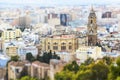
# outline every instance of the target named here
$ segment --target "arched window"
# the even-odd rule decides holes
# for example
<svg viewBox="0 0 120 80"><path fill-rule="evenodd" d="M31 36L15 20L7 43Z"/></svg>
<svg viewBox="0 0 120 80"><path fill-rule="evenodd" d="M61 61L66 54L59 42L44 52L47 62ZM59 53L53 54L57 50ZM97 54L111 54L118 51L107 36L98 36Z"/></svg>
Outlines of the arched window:
<svg viewBox="0 0 120 80"><path fill-rule="evenodd" d="M48 50L50 50L50 42L48 42Z"/></svg>
<svg viewBox="0 0 120 80"><path fill-rule="evenodd" d="M61 43L61 50L66 50L66 43L62 42L64 43Z"/></svg>
<svg viewBox="0 0 120 80"><path fill-rule="evenodd" d="M58 43L54 42L56 43L53 43L53 50L58 50Z"/></svg>
<svg viewBox="0 0 120 80"><path fill-rule="evenodd" d="M69 50L73 49L72 48L72 44L73 43L69 42Z"/></svg>
<svg viewBox="0 0 120 80"><path fill-rule="evenodd" d="M72 45L70 45L69 48L70 51L72 49Z"/></svg>
<svg viewBox="0 0 120 80"><path fill-rule="evenodd" d="M93 21L93 20L91 20L90 22L92 25Z"/></svg>

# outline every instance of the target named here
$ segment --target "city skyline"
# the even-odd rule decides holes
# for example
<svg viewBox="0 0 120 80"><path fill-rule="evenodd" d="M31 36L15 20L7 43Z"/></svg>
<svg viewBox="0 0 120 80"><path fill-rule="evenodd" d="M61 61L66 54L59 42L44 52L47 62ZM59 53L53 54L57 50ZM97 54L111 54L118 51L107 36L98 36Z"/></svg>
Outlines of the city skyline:
<svg viewBox="0 0 120 80"><path fill-rule="evenodd" d="M0 3L1 4L3 5L8 4L8 5L12 4L16 4L29 5L36 5L47 6L60 5L85 5L98 4L115 4L120 3L120 1L118 0L103 0L105 1L99 0L91 0L93 1L89 0L75 0L77 1L73 0L58 0L60 1L56 0L1 0Z"/></svg>

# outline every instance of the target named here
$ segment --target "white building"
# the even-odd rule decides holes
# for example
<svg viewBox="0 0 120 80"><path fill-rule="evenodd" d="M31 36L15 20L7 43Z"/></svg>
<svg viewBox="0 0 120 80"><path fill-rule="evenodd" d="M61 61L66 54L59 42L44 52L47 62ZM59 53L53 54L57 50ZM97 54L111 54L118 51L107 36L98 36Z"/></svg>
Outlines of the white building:
<svg viewBox="0 0 120 80"><path fill-rule="evenodd" d="M79 47L79 48L76 52L76 58L81 60L80 61L80 62L84 62L86 59L90 57L94 59L95 60L99 58L102 58L101 47L93 46L83 46Z"/></svg>
<svg viewBox="0 0 120 80"><path fill-rule="evenodd" d="M56 52L56 54L60 56L60 59L66 62L68 62L73 61L74 57L73 58L73 54L66 52Z"/></svg>
<svg viewBox="0 0 120 80"><path fill-rule="evenodd" d="M36 46L28 46L24 47L19 47L18 50L18 56L19 54L21 58L24 59L25 59L26 55L26 53L32 53L33 56L36 56L38 54L38 50Z"/></svg>

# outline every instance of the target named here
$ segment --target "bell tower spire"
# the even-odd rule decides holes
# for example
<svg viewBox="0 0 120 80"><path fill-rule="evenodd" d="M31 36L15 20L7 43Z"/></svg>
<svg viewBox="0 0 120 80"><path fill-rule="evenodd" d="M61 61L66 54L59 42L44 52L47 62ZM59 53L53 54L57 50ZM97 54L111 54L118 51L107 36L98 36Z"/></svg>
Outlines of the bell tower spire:
<svg viewBox="0 0 120 80"><path fill-rule="evenodd" d="M92 4L91 7L91 11L94 11L93 6Z"/></svg>

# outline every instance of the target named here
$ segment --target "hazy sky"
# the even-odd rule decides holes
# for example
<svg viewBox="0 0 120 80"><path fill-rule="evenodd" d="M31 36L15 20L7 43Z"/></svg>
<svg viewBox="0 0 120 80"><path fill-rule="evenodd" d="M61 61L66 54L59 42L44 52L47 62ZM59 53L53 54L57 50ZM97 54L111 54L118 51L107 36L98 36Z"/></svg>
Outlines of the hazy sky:
<svg viewBox="0 0 120 80"><path fill-rule="evenodd" d="M12 4L10 3L21 4L30 4L28 3L33 4L43 4L47 5L60 4L64 4L62 5L68 4L72 5L79 4L84 4L82 5L87 4L95 4L93 3L97 4L95 3L100 4L114 3L120 3L120 0L0 0L0 3L8 3Z"/></svg>

